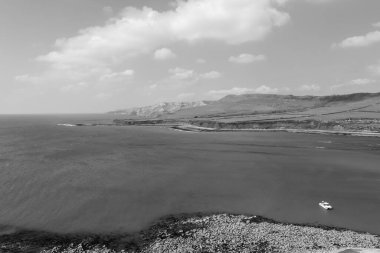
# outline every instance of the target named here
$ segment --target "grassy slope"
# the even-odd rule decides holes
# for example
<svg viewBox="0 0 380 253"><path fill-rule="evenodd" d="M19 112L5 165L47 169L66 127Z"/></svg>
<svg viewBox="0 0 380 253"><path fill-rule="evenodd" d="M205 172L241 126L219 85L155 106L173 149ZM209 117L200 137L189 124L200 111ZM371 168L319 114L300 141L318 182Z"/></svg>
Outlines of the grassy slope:
<svg viewBox="0 0 380 253"><path fill-rule="evenodd" d="M254 120L292 118L326 120L334 120L350 118L369 118L380 119L380 93L359 93L355 94L319 97L313 96L291 96L258 94L236 95L230 95L225 97L206 106L182 110L170 115L163 116L165 118L205 118L226 121L237 121Z"/></svg>

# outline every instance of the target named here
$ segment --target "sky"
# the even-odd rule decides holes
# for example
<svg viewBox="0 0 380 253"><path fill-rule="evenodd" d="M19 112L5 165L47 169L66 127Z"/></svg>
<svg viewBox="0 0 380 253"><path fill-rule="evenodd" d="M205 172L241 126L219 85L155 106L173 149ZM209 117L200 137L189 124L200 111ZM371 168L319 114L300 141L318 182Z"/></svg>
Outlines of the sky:
<svg viewBox="0 0 380 253"><path fill-rule="evenodd" d="M175 0L0 0L0 114L59 113L98 113L125 108L150 105L162 102L183 101L215 100L227 95L251 93L307 95L326 95L362 92L380 92L380 0Z"/></svg>

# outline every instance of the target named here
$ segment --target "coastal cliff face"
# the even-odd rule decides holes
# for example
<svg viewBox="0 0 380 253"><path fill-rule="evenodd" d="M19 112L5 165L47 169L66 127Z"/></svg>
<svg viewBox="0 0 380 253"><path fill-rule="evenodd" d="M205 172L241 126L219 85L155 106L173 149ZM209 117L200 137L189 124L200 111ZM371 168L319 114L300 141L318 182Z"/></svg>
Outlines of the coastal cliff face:
<svg viewBox="0 0 380 253"><path fill-rule="evenodd" d="M286 129L320 130L339 131L363 131L380 132L380 93L359 93L355 94L315 97L317 96L303 96L259 94L231 95L225 97L219 100L202 105L193 104L191 105L178 105L172 110L170 114L166 113L159 114L155 113L143 113L143 109L134 115L150 115L153 117L143 117L131 119L115 119L113 124L120 125L183 125L187 124L197 127L218 130L231 130L254 129L258 130L263 129L268 130L273 129L277 130Z"/></svg>
<svg viewBox="0 0 380 253"><path fill-rule="evenodd" d="M216 130L245 130L249 129L260 130L273 130L290 129L317 130L342 131L363 131L380 132L380 120L372 119L345 120L329 121L307 120L284 120L252 121L222 122L215 120L184 120L180 121L170 120L126 120L118 119L113 122L120 126L129 126L133 125L137 126L148 125L168 125L172 126L179 125L187 125L187 124L198 127Z"/></svg>
<svg viewBox="0 0 380 253"><path fill-rule="evenodd" d="M155 105L110 112L117 115L130 116L150 119L159 117L162 118L178 118L211 117L260 114L277 113L294 113L307 112L311 110L317 110L321 113L334 111L334 109L341 111L348 111L358 109L367 109L380 111L379 105L380 103L380 93L358 93L354 94L330 96L302 96L284 95L262 94L229 95L219 100L215 101L183 102L166 102Z"/></svg>
<svg viewBox="0 0 380 253"><path fill-rule="evenodd" d="M189 121L190 124L193 125L206 128L221 129L232 129L230 130L239 129L303 129L307 130L310 129L321 130L344 131L376 131L380 132L380 120L366 119L368 120L349 120L329 121L307 120L297 121L293 120L269 121L254 121L256 122L249 121L231 122L205 121Z"/></svg>

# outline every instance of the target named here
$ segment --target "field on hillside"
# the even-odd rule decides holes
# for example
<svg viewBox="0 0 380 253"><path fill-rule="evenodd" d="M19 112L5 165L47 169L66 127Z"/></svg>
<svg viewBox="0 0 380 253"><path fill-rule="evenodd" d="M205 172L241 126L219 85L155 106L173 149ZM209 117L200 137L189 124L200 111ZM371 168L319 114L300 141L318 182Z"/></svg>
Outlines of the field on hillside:
<svg viewBox="0 0 380 253"><path fill-rule="evenodd" d="M315 96L292 96L261 94L230 95L216 101L205 103L201 106L180 109L171 113L165 113L157 117L153 117L138 118L124 115L113 122L118 125L174 125L189 124L198 127L229 130L238 129L293 129L343 131L368 131L380 133L380 93L359 93L355 94L319 97ZM157 112L151 110L148 115L157 115Z"/></svg>
<svg viewBox="0 0 380 253"><path fill-rule="evenodd" d="M163 115L159 118L170 119L190 119L194 118L219 120L224 122L254 120L305 119L330 120L336 120L353 118L357 119L370 118L376 119L380 118L380 94L357 94L334 96L322 97L302 96L304 97L273 95L254 94L250 95L238 95L240 96L231 95L203 106L183 109L170 114Z"/></svg>

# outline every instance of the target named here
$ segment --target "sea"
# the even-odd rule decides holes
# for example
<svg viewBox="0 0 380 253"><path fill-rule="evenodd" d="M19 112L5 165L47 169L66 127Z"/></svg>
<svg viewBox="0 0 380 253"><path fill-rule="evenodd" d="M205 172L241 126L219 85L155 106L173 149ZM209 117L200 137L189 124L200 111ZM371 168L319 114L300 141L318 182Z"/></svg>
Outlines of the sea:
<svg viewBox="0 0 380 253"><path fill-rule="evenodd" d="M85 126L72 127L58 124L95 123L111 123L113 118L123 116L92 115L0 115L0 233L9 233L10 228L67 233L89 232L94 233L115 233L134 232L145 228L161 217L172 214L203 212L208 213L227 213L259 215L283 222L333 226L371 233L380 234L380 137L370 137L274 132L184 132L158 126ZM322 200L330 202L335 209L326 211L317 204Z"/></svg>

